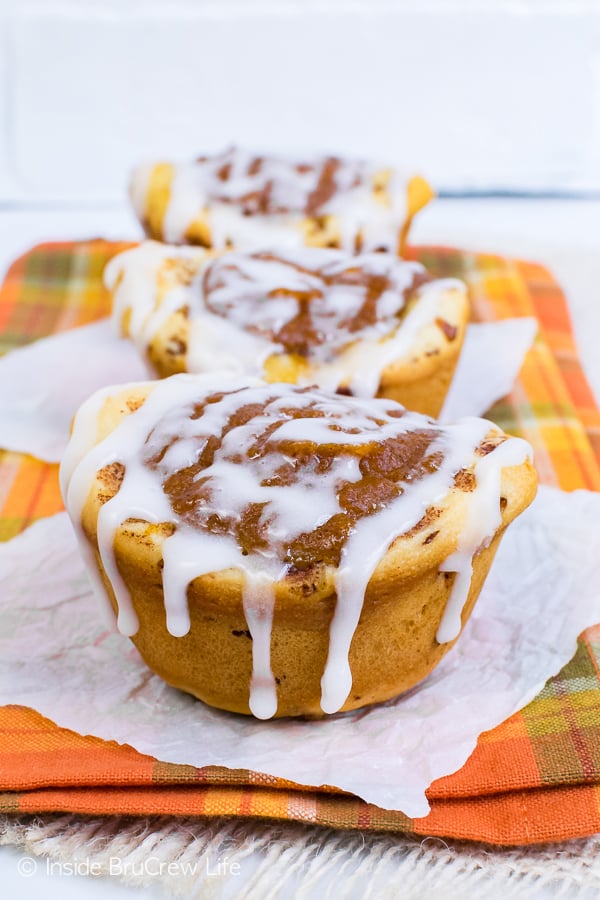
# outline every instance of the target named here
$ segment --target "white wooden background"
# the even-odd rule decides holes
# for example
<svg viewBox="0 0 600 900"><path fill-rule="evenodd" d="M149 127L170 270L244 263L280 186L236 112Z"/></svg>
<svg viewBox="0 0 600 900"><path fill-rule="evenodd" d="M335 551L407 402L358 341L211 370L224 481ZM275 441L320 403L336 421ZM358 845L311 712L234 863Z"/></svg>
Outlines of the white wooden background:
<svg viewBox="0 0 600 900"><path fill-rule="evenodd" d="M136 160L163 155L182 158L238 141L257 149L338 151L399 161L426 172L440 188L451 191L600 191L600 3L594 0L334 0L322 3L299 0L83 0L0 0L0 205L113 204L121 202L126 173Z"/></svg>

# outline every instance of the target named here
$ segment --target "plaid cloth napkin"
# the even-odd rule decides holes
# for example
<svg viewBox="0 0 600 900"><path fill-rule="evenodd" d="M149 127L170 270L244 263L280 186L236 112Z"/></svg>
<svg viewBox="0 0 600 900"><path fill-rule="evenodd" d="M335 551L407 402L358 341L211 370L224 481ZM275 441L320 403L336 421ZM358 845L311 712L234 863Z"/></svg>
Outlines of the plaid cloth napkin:
<svg viewBox="0 0 600 900"><path fill-rule="evenodd" d="M249 771L167 764L120 745L61 729L31 709L14 706L0 707L0 812L29 813L64 811L85 814L154 814L251 817L292 820L349 829L407 832L505 844L526 844L584 836L600 831L600 624L582 634L575 657L532 703L498 727L482 735L475 751L460 772L435 781L427 792L432 811L426 818L414 819L370 805L334 789L315 789ZM486 321L534 314L540 323L540 333L511 395L492 409L490 417L507 430L526 438L533 445L541 481L568 490L583 488L600 491L600 415L577 358L564 296L548 272L537 264L446 248L418 247L409 251L437 276L461 276L470 286L474 319ZM93 321L108 313L108 300L100 278L107 259L129 245L96 241L39 245L12 265L0 294L0 350L7 350L48 334ZM56 466L17 454L0 451L0 539L9 539L34 520L61 510Z"/></svg>

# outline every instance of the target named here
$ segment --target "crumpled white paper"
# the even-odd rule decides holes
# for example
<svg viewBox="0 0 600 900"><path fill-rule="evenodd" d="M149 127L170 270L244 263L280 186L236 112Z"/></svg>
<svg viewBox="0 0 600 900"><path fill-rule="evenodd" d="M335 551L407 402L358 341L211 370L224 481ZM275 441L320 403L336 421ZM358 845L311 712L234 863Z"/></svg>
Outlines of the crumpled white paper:
<svg viewBox="0 0 600 900"><path fill-rule="evenodd" d="M521 367L524 357L534 340L538 329L538 324L535 318L520 318L487 323L472 324L468 326L461 356L439 419L442 423L448 423L468 415L483 415L497 401L509 393Z"/></svg>
<svg viewBox="0 0 600 900"><path fill-rule="evenodd" d="M43 339L0 358L0 447L30 454L50 462L60 461L67 443L71 419L82 401L101 387L143 380L151 377L132 343L116 337L108 319ZM500 398L509 392L521 366L523 358L535 335L537 325L534 319L525 318L493 323L469 325L456 379L444 407L443 420L448 421L463 415L482 415Z"/></svg>
<svg viewBox="0 0 600 900"><path fill-rule="evenodd" d="M83 401L99 388L111 385L146 380L151 377L147 366L141 359L131 341L117 337L110 320L104 319L89 325L80 327L42 339L10 352L0 359L0 448L29 454L50 462L60 462L68 441L70 425L73 416Z"/></svg>
<svg viewBox="0 0 600 900"><path fill-rule="evenodd" d="M167 762L248 768L313 786L333 785L384 808L397 809L414 818L428 812L425 790L433 780L459 769L473 750L479 733L493 727L531 700L573 655L578 634L586 627L600 621L600 593L597 576L600 553L600 495L582 491L569 494L542 486L533 506L509 527L475 611L456 646L422 685L394 702L318 721L284 720L264 722L211 709L151 675L127 638L106 630L89 586L66 513L41 521L0 548L0 704L22 704L33 707L62 726L121 742Z"/></svg>

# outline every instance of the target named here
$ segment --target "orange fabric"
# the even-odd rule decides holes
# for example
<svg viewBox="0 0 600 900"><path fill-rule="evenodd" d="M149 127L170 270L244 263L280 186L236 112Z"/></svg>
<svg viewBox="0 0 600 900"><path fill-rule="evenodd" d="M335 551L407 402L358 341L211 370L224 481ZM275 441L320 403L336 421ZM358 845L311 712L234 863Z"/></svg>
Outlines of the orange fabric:
<svg viewBox="0 0 600 900"><path fill-rule="evenodd" d="M10 706L0 708L0 810L7 812L65 811L94 814L117 813L263 817L366 830L383 830L487 841L500 844L533 843L587 835L600 830L600 629L599 625L583 635L574 658L526 708L495 729L482 735L474 753L460 771L434 782L428 792L432 812L425 818L410 820L400 812L382 810L336 790L292 784L262 773L209 767L202 769L163 763L124 746L61 729L29 708ZM487 254L471 254L449 248L425 247L411 250L435 275L464 277L469 287L475 319L486 320L535 314L541 330L511 395L496 405L489 415L501 425L533 442L541 481L566 488L600 489L600 415L577 359L565 299L549 273L538 265ZM108 301L101 283L102 268L111 255L128 245L94 241L41 245L14 263L0 292L0 326L5 350L43 335L92 321L108 312ZM61 509L56 466L4 451L0 455L0 537L10 538L36 519Z"/></svg>

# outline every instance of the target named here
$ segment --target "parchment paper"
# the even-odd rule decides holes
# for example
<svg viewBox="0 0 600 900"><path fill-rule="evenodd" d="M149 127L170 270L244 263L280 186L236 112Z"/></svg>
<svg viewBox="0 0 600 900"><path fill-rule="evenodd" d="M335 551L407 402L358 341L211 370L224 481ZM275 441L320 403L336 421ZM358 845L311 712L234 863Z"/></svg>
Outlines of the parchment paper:
<svg viewBox="0 0 600 900"><path fill-rule="evenodd" d="M0 447L29 454L50 462L60 461L67 442L71 419L82 401L100 387L142 380L152 377L130 341L117 338L108 319L43 339L9 353L0 359ZM493 323L470 325L455 382L447 399L443 414L444 422L463 415L483 415L495 401L509 392L521 366L524 356L534 337L537 326L534 319L526 318Z"/></svg>
<svg viewBox="0 0 600 900"><path fill-rule="evenodd" d="M215 765L253 769L312 786L333 785L360 796L366 801L416 817L427 814L426 788L433 780L456 770L467 760L481 731L492 728L532 699L547 680L572 657L579 632L600 620L600 593L597 576L600 553L600 495L581 491L570 494L543 487L533 505L508 529L473 615L456 647L418 689L394 702L318 721L259 721L211 709L151 675L128 639L106 630L97 601L93 598L66 514L43 520L0 548L0 703L30 705L62 726L128 744L161 760L198 766Z"/></svg>

